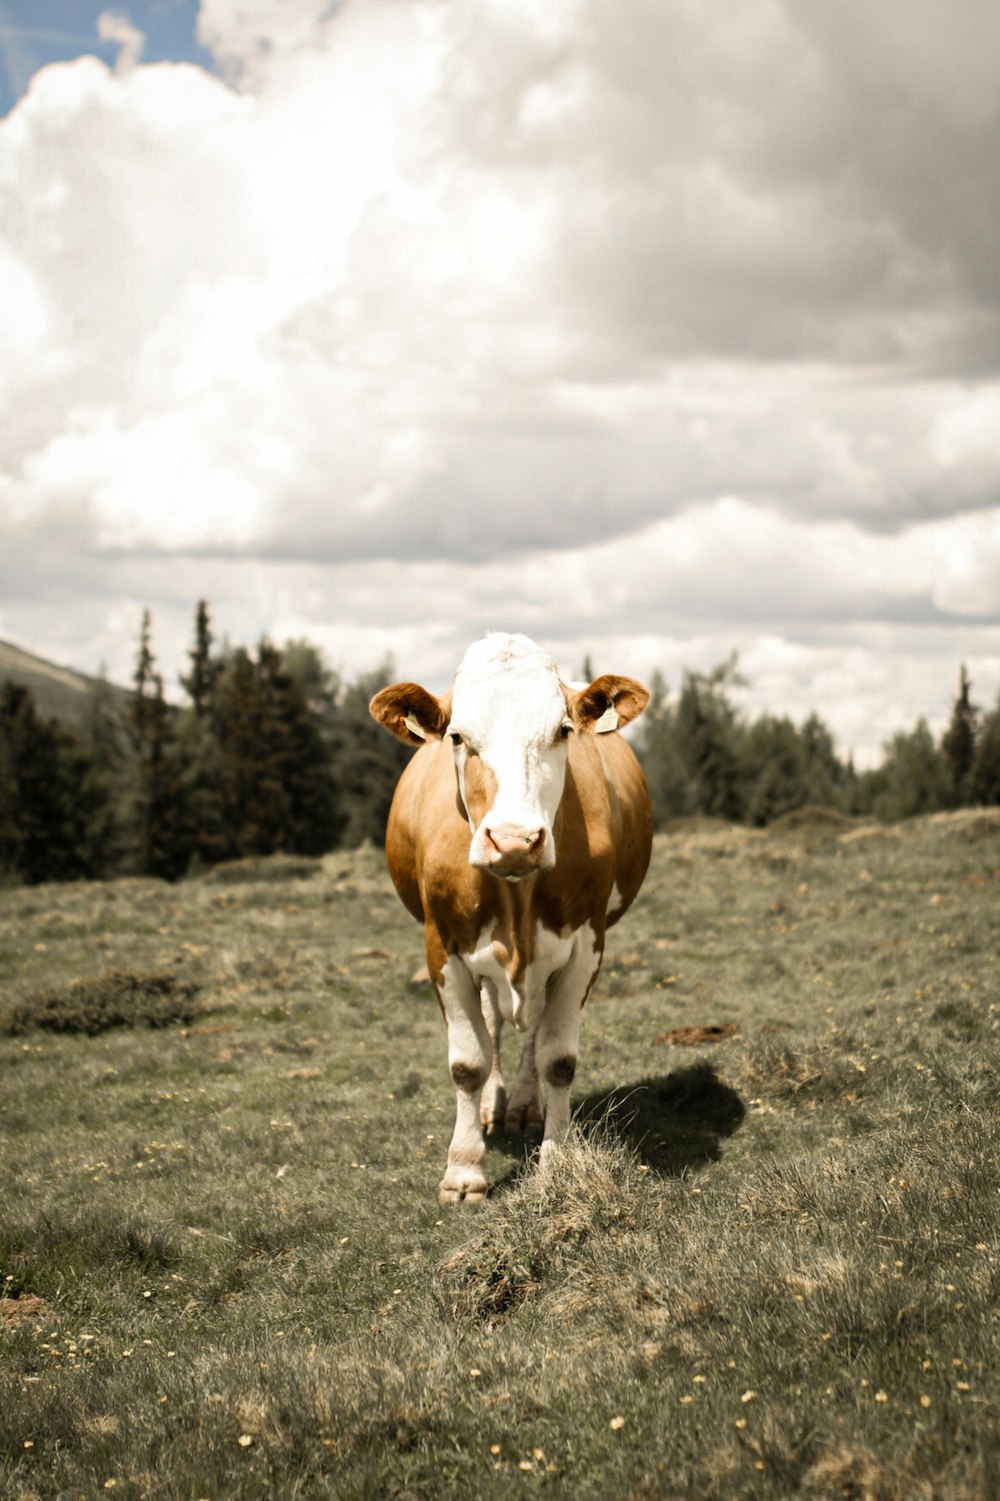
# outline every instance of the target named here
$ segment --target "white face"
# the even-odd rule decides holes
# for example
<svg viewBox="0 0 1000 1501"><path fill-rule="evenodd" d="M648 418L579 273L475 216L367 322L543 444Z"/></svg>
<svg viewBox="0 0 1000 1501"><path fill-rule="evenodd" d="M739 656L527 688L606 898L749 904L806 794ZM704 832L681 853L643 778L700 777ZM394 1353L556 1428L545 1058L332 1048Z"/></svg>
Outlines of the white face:
<svg viewBox="0 0 1000 1501"><path fill-rule="evenodd" d="M554 822L565 782L568 736L573 732L566 700L554 662L524 636L492 635L470 647L454 680L451 721L447 733L454 743L458 784L472 833L470 864L512 881L555 864Z"/></svg>

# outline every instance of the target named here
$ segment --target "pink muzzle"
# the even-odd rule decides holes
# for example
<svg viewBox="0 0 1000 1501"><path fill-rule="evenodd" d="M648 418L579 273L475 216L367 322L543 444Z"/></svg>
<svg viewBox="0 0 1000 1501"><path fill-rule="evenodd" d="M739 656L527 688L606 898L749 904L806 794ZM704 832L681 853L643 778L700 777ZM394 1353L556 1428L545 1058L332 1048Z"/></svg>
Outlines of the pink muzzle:
<svg viewBox="0 0 1000 1501"><path fill-rule="evenodd" d="M547 844L545 827L528 828L514 824L502 823L484 829L484 859L476 862L481 867L500 877L523 876L531 873L543 865Z"/></svg>

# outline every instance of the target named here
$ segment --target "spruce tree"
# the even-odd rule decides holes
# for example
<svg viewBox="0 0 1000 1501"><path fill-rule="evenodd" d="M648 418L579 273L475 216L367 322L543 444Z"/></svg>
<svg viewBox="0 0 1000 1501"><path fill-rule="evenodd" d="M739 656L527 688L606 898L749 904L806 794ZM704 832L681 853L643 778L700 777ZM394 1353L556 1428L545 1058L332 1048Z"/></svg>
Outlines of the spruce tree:
<svg viewBox="0 0 1000 1501"><path fill-rule="evenodd" d="M395 671L388 661L379 668L358 678L343 691L327 731L334 780L344 821L340 842L350 848L365 842L383 844L388 812L399 776L413 752L394 738L386 735L371 717L368 707L371 696L395 680Z"/></svg>
<svg viewBox="0 0 1000 1501"><path fill-rule="evenodd" d="M239 647L228 656L223 665L214 695L213 716L220 755L223 793L223 824L227 857L234 858L270 853L274 846L269 835L275 821L274 804L280 793L269 774L264 736L264 720L254 664L245 648Z"/></svg>
<svg viewBox="0 0 1000 1501"><path fill-rule="evenodd" d="M984 718L979 733L969 780L970 797L973 802L986 806L1000 806L1000 695L995 708Z"/></svg>
<svg viewBox="0 0 1000 1501"><path fill-rule="evenodd" d="M191 702L191 707L176 716L175 731L182 783L186 843L195 866L214 864L226 858L230 852L226 829L224 765L218 738L218 724L214 711L216 688L224 665L213 653L213 639L207 602L201 599L196 608L194 644L189 651L190 671L180 676L180 682Z"/></svg>
<svg viewBox="0 0 1000 1501"><path fill-rule="evenodd" d="M872 778L872 785L875 790L872 810L879 819L894 821L940 810L948 806L951 787L949 768L941 751L937 746L925 719L921 718L911 732L899 731L887 745L883 764Z"/></svg>
<svg viewBox="0 0 1000 1501"><path fill-rule="evenodd" d="M142 873L174 879L183 874L191 853L186 834L183 773L160 675L157 671L151 643L151 617L148 609L143 612L134 679L131 722L133 757L132 795L131 800L135 867Z"/></svg>
<svg viewBox="0 0 1000 1501"><path fill-rule="evenodd" d="M738 672L736 654L707 675L686 671L676 713L676 730L679 755L692 786L694 811L730 821L739 821L742 815L739 757L742 728L738 714L727 694L727 688L746 685Z"/></svg>
<svg viewBox="0 0 1000 1501"><path fill-rule="evenodd" d="M970 698L971 684L964 663L960 670L959 690L953 706L950 722L942 738L941 749L947 767L950 780L949 801L951 806L958 807L968 801L970 794L970 779L974 762L979 724L979 711Z"/></svg>
<svg viewBox="0 0 1000 1501"><path fill-rule="evenodd" d="M671 819L693 812L695 791L679 750L675 712L669 701L667 683L662 673L657 668L652 675L650 683L650 701L638 724L633 743L648 783L653 809L655 827L660 828Z"/></svg>
<svg viewBox="0 0 1000 1501"><path fill-rule="evenodd" d="M287 670L283 654L266 641L261 642L258 654L258 675L272 748L272 759L286 803L282 825L275 831L276 847L303 854L319 855L334 847L342 827L329 758L318 724L300 680Z"/></svg>
<svg viewBox="0 0 1000 1501"><path fill-rule="evenodd" d="M89 759L74 737L52 720L41 719L29 689L7 682L0 693L0 871L30 883L63 880L102 874L92 838L106 814L106 802L92 778Z"/></svg>
<svg viewBox="0 0 1000 1501"><path fill-rule="evenodd" d="M813 713L799 729L787 716L763 715L746 729L742 738L741 769L741 792L745 821L760 826L808 804L836 807L846 806L847 771L837 759L831 734L819 716Z"/></svg>
<svg viewBox="0 0 1000 1501"><path fill-rule="evenodd" d="M741 760L743 817L751 825L764 826L784 814L804 805L807 800L807 775L805 750L796 728L789 718L763 715L748 728L743 739Z"/></svg>
<svg viewBox="0 0 1000 1501"><path fill-rule="evenodd" d="M82 737L82 745L89 759L94 794L104 811L99 822L94 825L91 835L100 874L107 876L119 874L128 868L129 837L121 793L128 780L130 742L128 727L121 703L116 697L102 669L91 690Z"/></svg>
<svg viewBox="0 0 1000 1501"><path fill-rule="evenodd" d="M199 719L207 717L211 708L212 696L219 669L218 664L212 654L212 636L208 606L204 599L197 604L195 623L195 643L188 653L191 664L190 672L180 675L180 683L189 696L195 716Z"/></svg>

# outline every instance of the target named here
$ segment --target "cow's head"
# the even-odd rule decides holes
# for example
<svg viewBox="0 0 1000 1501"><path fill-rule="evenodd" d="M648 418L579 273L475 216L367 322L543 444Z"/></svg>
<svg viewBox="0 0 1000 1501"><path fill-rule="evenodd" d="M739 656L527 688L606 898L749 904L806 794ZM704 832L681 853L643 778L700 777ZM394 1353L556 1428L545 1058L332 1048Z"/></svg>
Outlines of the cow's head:
<svg viewBox="0 0 1000 1501"><path fill-rule="evenodd" d="M372 715L400 739L411 743L446 739L452 744L460 803L471 829L470 864L512 881L553 866L557 856L553 829L565 782L569 740L575 734L613 731L639 715L649 698L644 686L629 678L603 675L581 690L566 687L551 659L526 637L492 634L470 647L455 677L451 698L438 699L414 683L398 684L383 690L370 703Z"/></svg>

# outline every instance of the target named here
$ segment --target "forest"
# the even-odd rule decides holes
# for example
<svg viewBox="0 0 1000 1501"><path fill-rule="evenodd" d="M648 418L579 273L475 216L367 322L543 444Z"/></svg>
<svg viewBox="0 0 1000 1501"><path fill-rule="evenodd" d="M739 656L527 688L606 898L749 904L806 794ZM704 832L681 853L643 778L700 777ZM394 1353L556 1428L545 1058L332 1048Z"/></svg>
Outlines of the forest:
<svg viewBox="0 0 1000 1501"><path fill-rule="evenodd" d="M176 880L219 863L280 853L309 856L381 841L392 792L409 752L370 720L369 697L396 676L391 662L349 683L341 680L309 641L260 642L255 651L214 641L208 603L197 605L182 706L169 702L153 655L151 614L144 613L131 691L125 707L105 682L94 688L82 732L40 714L29 688L7 681L0 689L0 881L10 884L139 875ZM816 713L799 726L786 717L766 714L750 720L733 700L743 683L735 655L709 673L686 672L673 694L660 673L652 675L651 701L632 741L649 781L658 829L679 818L701 815L760 828L809 804L887 822L941 810L1000 803L1000 700L988 711L974 704L969 676L962 666L948 724L937 740L924 719L891 737L878 768L859 772L838 754L830 731Z"/></svg>

